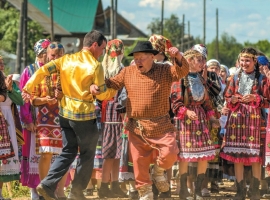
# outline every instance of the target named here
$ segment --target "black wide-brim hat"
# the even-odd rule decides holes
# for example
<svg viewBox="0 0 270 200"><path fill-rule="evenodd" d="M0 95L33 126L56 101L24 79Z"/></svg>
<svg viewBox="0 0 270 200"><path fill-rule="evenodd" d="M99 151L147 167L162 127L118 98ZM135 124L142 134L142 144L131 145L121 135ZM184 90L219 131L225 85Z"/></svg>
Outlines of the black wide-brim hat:
<svg viewBox="0 0 270 200"><path fill-rule="evenodd" d="M154 49L153 48L153 47L150 41L138 41L136 45L133 50L128 56L133 56L133 53L142 52L151 53L155 55L159 53L160 52Z"/></svg>

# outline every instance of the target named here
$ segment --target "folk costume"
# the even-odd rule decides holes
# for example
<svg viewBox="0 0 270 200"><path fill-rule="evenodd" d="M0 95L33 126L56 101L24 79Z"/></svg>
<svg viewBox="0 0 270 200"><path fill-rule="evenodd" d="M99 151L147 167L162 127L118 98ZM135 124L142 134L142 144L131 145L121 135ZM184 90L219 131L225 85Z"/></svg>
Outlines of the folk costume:
<svg viewBox="0 0 270 200"><path fill-rule="evenodd" d="M77 198L79 199L84 197L82 190L86 188L91 176L94 163L95 150L99 135L97 129L95 122L96 117L95 110L94 99L105 100L112 98L115 94L115 90L105 88L103 70L100 63L98 61L88 49L84 48L79 52L72 54L67 54L46 64L35 73L28 82L23 89L25 92L30 93L34 90L35 85L39 83L47 76L49 76L54 73L59 73L63 96L60 102L59 109L59 114L60 124L62 131L63 149L61 154L57 156L50 169L47 176L42 181L37 189L47 195L44 191L44 187L49 188L51 198L55 198L54 193L57 187L57 184L66 173L74 160L78 152L78 146L80 149L80 154L74 178L72 182L72 188L68 198ZM92 84L99 86L100 94L95 96L91 94L89 89ZM102 37L101 32L93 31L95 33Z"/></svg>
<svg viewBox="0 0 270 200"><path fill-rule="evenodd" d="M226 91L225 96L227 103L228 108L231 110L228 116L228 120L226 126L226 135L225 133L223 152L219 155L226 160L238 163L239 162L249 165L253 162L258 162L262 163L262 158L260 140L260 135L261 131L260 128L262 123L261 108L268 107L269 105L268 100L270 97L270 95L268 91L269 87L269 82L266 77L255 71L249 74L241 70L241 71L233 76L235 77L230 80L228 88ZM256 101L247 103L237 102L236 104L232 104L230 100L231 96L236 94L239 98L247 94L256 94Z"/></svg>
<svg viewBox="0 0 270 200"><path fill-rule="evenodd" d="M24 105L20 107L20 115L23 126L23 135L25 143L22 147L22 156L23 156L21 164L21 182L23 186L27 186L31 188L36 188L40 182L38 169L39 155L36 154L35 145L36 147L36 133L32 133L26 129L25 125L31 123L36 124L36 117L37 111L35 107L31 106L30 102L29 102L24 104ZM38 69L44 65L44 63L41 63L36 60L36 62L27 66L24 70L21 75L20 86L21 91L30 78ZM37 57L40 54L45 52L50 43L49 39L42 39L35 43L34 50Z"/></svg>
<svg viewBox="0 0 270 200"><path fill-rule="evenodd" d="M147 73L142 73L138 70L136 65L126 67L116 76L105 81L107 86L118 90L124 87L126 88L128 96L126 111L128 119L126 128L129 132L129 142L133 163L136 182L136 187L139 191L140 195L143 196L152 193L152 183L148 171L154 149L159 151L159 155L154 166L155 176L160 178L160 177L164 176L164 169L170 168L176 160L176 155L178 152L173 125L170 123L168 98L170 94L170 89L172 82L176 81L185 76L188 72L188 64L183 56L180 61L176 61L175 65L171 66L167 64L153 63L151 68ZM137 52L147 52L155 55L159 52L155 50L154 51L150 41L138 42L130 56ZM169 185L163 179L153 180L157 187L162 193L169 189Z"/></svg>
<svg viewBox="0 0 270 200"><path fill-rule="evenodd" d="M37 117L37 124L36 145L36 149L35 147L36 154L49 153L56 155L60 154L62 151L62 136L59 121L59 117L58 113L59 111L58 102L51 105L47 103L39 106L37 106L38 110ZM45 78L40 84L36 85L33 94L32 103L33 105L36 98L51 96L49 97L54 97L54 91L57 87L57 83L58 77L56 72L50 76L45 77Z"/></svg>

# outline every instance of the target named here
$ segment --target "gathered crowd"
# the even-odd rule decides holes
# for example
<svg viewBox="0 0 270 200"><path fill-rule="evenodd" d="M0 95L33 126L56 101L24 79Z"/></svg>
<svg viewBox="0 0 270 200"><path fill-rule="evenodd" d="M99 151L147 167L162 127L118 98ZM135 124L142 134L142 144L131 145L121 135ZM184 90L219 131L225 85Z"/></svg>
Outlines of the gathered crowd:
<svg viewBox="0 0 270 200"><path fill-rule="evenodd" d="M22 185L30 188L31 200L85 200L87 196L92 195L96 184L99 198L125 198L147 200L162 198L170 198L174 191L180 200L193 199L203 199L213 193L218 193L225 177L235 182L231 188L237 194L231 199L240 200L248 199L259 200L262 195L267 195L270 170L270 118L268 114L270 98L270 66L268 58L260 51L251 47L240 49L234 67L229 68L216 59L207 57L207 47L199 43L182 53L165 36L153 34L148 41L139 41L128 56L134 56L129 66L124 66L122 62L124 55L124 44L119 38L108 41L102 33L94 30L85 35L82 50L73 54L66 54L61 43L42 38L33 46L36 57L35 63L26 66L22 73L6 75L4 71L4 58L0 57L0 200L8 200L2 196L3 183L18 180ZM69 195L65 196L66 187L70 187Z"/></svg>

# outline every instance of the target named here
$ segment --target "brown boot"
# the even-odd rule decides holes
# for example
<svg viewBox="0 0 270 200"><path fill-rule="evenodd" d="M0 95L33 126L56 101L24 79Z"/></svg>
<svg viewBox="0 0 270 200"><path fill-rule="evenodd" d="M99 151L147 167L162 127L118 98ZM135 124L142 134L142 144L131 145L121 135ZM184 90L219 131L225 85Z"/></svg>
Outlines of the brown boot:
<svg viewBox="0 0 270 200"><path fill-rule="evenodd" d="M153 198L152 185L145 185L139 188L138 189L139 194L140 198L139 200L153 200Z"/></svg>
<svg viewBox="0 0 270 200"><path fill-rule="evenodd" d="M183 200L192 199L192 195L188 192L187 185L187 178L188 174L186 172L184 175L183 173L180 177L180 187L179 196L180 200Z"/></svg>
<svg viewBox="0 0 270 200"><path fill-rule="evenodd" d="M111 185L111 190L115 195L116 196L119 198L127 198L127 196L120 187L119 184L119 182L117 181L113 181Z"/></svg>
<svg viewBox="0 0 270 200"><path fill-rule="evenodd" d="M260 200L260 193L259 189L260 183L259 179L258 179L254 177L253 176L252 187L250 200Z"/></svg>
<svg viewBox="0 0 270 200"><path fill-rule="evenodd" d="M205 174L199 174L197 177L195 184L195 194L194 192L195 198L197 200L203 200L203 196L201 190L202 184L204 180L205 176Z"/></svg>
<svg viewBox="0 0 270 200"><path fill-rule="evenodd" d="M99 198L103 198L107 197L108 198L117 198L117 195L112 192L109 188L108 185L110 183L105 183L101 182L101 185L99 191L98 189L98 194Z"/></svg>
<svg viewBox="0 0 270 200"><path fill-rule="evenodd" d="M246 186L244 180L240 181L239 184L236 180L237 192L234 198L232 199L237 200L245 200L246 194Z"/></svg>

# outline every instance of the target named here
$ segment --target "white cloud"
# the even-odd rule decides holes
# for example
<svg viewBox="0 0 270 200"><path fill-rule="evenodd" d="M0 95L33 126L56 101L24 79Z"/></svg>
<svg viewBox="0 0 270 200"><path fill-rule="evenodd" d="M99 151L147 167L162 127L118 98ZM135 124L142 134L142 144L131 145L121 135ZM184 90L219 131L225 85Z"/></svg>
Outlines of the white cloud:
<svg viewBox="0 0 270 200"><path fill-rule="evenodd" d="M131 20L135 19L135 14L133 13L127 12L122 10L121 13L122 16L126 19L130 21Z"/></svg>
<svg viewBox="0 0 270 200"><path fill-rule="evenodd" d="M249 15L248 14L248 19L253 20L258 20L262 18L260 14L254 13Z"/></svg>
<svg viewBox="0 0 270 200"><path fill-rule="evenodd" d="M196 3L186 2L183 0L164 0L164 6L165 10L174 11L181 9L181 10L185 10L190 9L196 7ZM140 0L139 5L141 7L146 7L148 6L152 8L161 8L161 0Z"/></svg>

